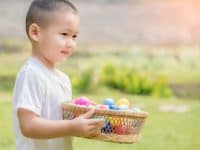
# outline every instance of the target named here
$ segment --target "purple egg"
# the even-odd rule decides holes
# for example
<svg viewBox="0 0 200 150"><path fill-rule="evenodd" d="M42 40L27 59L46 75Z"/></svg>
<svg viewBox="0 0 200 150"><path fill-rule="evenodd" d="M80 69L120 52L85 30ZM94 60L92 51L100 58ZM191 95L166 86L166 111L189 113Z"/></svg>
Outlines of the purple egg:
<svg viewBox="0 0 200 150"><path fill-rule="evenodd" d="M126 105L122 105L118 106L119 110L129 110L129 107Z"/></svg>

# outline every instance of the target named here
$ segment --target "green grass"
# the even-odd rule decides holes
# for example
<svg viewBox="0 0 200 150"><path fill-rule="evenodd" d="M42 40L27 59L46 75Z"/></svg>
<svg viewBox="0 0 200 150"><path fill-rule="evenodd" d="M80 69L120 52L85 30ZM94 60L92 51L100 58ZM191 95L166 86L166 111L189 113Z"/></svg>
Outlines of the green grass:
<svg viewBox="0 0 200 150"><path fill-rule="evenodd" d="M99 103L101 103L104 98L108 97L112 97L116 99L121 97L125 97L129 98L130 102L138 106L144 110L149 112L149 116L146 121L144 128L142 132L143 137L141 141L135 144L119 144L86 139L80 138L75 138L74 143L74 148L78 150L88 150L88 148L96 150L112 150L110 149L121 150L121 149L128 150L132 149L139 150L154 149L171 150L175 150L179 149L184 150L197 150L200 146L200 129L199 131L200 121L199 117L200 115L200 104L198 101L194 101L171 99L159 99L147 97L141 97L129 95L120 92L105 88L103 88L93 93L85 93L85 95ZM1 93L0 96L0 145L1 149L10 150L14 150L14 143L12 127L12 113L11 103L12 93ZM189 107L189 111L184 113L166 112L161 112L159 108L162 105L167 105L165 104L181 105L185 105ZM74 95L75 97L79 95Z"/></svg>
<svg viewBox="0 0 200 150"><path fill-rule="evenodd" d="M12 123L12 117L11 100L11 93L1 93L0 96L0 148L2 149L9 150L13 150L14 148L13 132Z"/></svg>

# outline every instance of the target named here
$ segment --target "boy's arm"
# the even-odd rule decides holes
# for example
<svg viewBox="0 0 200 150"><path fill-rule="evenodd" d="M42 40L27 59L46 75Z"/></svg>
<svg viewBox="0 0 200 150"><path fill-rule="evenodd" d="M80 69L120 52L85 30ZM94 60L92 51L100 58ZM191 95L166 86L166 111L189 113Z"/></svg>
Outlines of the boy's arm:
<svg viewBox="0 0 200 150"><path fill-rule="evenodd" d="M31 111L27 110L28 109L19 108L18 111L17 115L18 113L19 122L22 134L25 136L30 138L43 139L53 138L67 136L72 136L89 137L96 136L99 130L103 127L105 123L104 120L100 119L88 119L94 114L94 110L91 110L84 114L72 120L50 120L44 119L40 117L36 114Z"/></svg>

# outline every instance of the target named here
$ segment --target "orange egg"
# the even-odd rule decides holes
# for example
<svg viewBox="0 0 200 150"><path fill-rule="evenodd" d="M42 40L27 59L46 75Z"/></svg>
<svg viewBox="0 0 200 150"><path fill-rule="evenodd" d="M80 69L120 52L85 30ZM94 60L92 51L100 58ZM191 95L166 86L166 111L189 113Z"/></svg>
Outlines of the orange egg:
<svg viewBox="0 0 200 150"><path fill-rule="evenodd" d="M116 126L120 125L122 123L122 119L119 117L110 117L110 120L109 120L111 124L111 125Z"/></svg>

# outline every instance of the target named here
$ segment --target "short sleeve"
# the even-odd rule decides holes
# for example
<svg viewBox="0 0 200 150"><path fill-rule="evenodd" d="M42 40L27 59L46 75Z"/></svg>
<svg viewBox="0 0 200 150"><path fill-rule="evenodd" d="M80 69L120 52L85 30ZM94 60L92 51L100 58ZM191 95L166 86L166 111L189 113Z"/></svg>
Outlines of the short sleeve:
<svg viewBox="0 0 200 150"><path fill-rule="evenodd" d="M43 93L41 80L40 79L37 74L37 73L32 70L27 70L18 74L15 84L14 95L14 106L17 111L18 108L22 108L27 109L39 115L41 115L42 102L44 97L42 93Z"/></svg>

